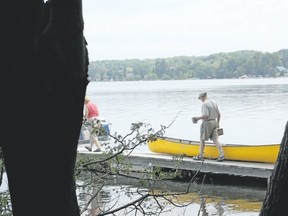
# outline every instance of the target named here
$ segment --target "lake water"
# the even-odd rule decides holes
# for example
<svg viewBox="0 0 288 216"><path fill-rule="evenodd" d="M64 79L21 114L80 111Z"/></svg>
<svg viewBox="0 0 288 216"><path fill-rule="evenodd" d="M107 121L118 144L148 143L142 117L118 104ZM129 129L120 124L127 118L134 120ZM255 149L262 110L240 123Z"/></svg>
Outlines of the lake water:
<svg viewBox="0 0 288 216"><path fill-rule="evenodd" d="M171 205L167 201L162 203L163 211L160 216L258 216L266 191L262 188L253 188L238 186L225 186L210 184L201 184L195 185L193 184L190 189L188 194L172 199L175 204L179 206L188 205L181 208ZM96 197L96 198L91 204L87 214L84 214L85 216L92 215L96 216L100 209L105 211L112 207L117 208L132 202L137 198L139 198L139 191L143 194L147 193L148 189L133 180L124 178L126 179L118 180L113 184L106 185ZM172 182L166 182L159 188L154 188L154 191L163 190L163 188L168 187L170 192L186 191L187 183L174 181ZM142 206L146 212L153 211L156 216L155 212L159 212L159 208L154 199L148 199L148 205L143 204ZM86 204L89 193L95 194L97 191L94 187L89 190L79 191L79 193L83 193L79 202L80 206ZM117 216L142 216L143 214L139 210L135 215L135 211L131 211L121 211L116 213Z"/></svg>
<svg viewBox="0 0 288 216"><path fill-rule="evenodd" d="M197 100L199 92L206 91L209 97L217 101L222 116L220 126L224 128L224 135L219 138L222 143L248 144L281 143L288 115L288 110L286 106L288 102L288 78L264 78L262 79L196 80L164 81L107 82L92 82L88 85L87 94L99 107L101 117L109 120L111 124L111 131L124 135L128 133L132 122L149 122L156 130L160 129L160 125L168 125L176 118L175 122L166 132L166 136L185 139L199 140L199 131L200 123L192 124L191 117L200 115L202 101ZM208 186L212 189L205 192L202 197L209 197L204 207L198 214L204 216L221 215L254 216L258 215L266 192L265 188L254 188L234 186ZM174 209L164 214L168 216L181 215L197 215L201 204L197 202L184 209ZM125 185L117 182L115 186L108 186L103 189L108 193L102 200L109 204L111 197L120 196L114 193L115 188ZM149 151L146 146L141 146L138 151ZM181 183L174 183L175 190L181 187ZM134 184L128 184L131 190L136 189ZM127 202L123 196L120 200ZM195 195L189 194L188 199ZM127 215L119 213L118 215Z"/></svg>
<svg viewBox="0 0 288 216"><path fill-rule="evenodd" d="M220 125L224 130L224 135L219 138L222 143L248 144L280 143L282 138L288 115L288 110L286 106L288 103L288 78L265 78L261 79L238 79L216 80L192 80L170 81L146 81L124 82L92 82L88 84L87 94L99 107L101 117L108 119L112 125L111 128L112 133L116 131L123 135L128 133L131 123L139 121L149 123L156 129L160 129L160 125L169 125L176 118L175 122L166 132L166 136L185 139L199 140L199 131L200 123L196 124L192 124L191 117L200 115L202 101L198 100L198 92L207 91L209 97L217 102L221 113L221 120ZM149 150L142 147L144 152Z"/></svg>

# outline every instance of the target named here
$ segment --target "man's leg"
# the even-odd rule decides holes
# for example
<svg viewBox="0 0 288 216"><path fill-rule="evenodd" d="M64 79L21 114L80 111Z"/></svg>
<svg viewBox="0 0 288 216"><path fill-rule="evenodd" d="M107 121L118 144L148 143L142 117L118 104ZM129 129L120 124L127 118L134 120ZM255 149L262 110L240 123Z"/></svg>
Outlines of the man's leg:
<svg viewBox="0 0 288 216"><path fill-rule="evenodd" d="M213 141L217 148L219 153L219 157L224 157L224 154L222 146L218 139L219 138L214 138Z"/></svg>
<svg viewBox="0 0 288 216"><path fill-rule="evenodd" d="M95 136L94 139L94 144L96 145L97 149L100 149L99 140L98 142L98 137Z"/></svg>
<svg viewBox="0 0 288 216"><path fill-rule="evenodd" d="M198 155L193 157L194 160L199 160L203 161L204 159L204 154L205 140L200 140L199 153Z"/></svg>
<svg viewBox="0 0 288 216"><path fill-rule="evenodd" d="M203 157L204 155L205 142L206 141L201 139L200 142L199 155Z"/></svg>
<svg viewBox="0 0 288 216"><path fill-rule="evenodd" d="M89 134L90 146L89 147L87 146L84 147L89 151L92 151L93 143L94 142L92 132L92 128L89 124L88 128Z"/></svg>
<svg viewBox="0 0 288 216"><path fill-rule="evenodd" d="M205 140L205 125L203 121L200 127L200 139L199 154L200 156L204 157Z"/></svg>

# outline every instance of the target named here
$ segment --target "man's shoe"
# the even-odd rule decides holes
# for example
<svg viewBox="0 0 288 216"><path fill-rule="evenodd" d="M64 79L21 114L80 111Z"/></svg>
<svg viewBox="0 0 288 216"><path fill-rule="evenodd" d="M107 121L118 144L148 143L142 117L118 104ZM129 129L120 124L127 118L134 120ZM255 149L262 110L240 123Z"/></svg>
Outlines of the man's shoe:
<svg viewBox="0 0 288 216"><path fill-rule="evenodd" d="M101 149L100 148L96 148L98 149L94 150L94 152L101 152Z"/></svg>
<svg viewBox="0 0 288 216"><path fill-rule="evenodd" d="M87 146L85 146L86 149L91 152L92 150L92 148Z"/></svg>
<svg viewBox="0 0 288 216"><path fill-rule="evenodd" d="M217 158L216 161L219 162L223 162L225 159L225 157L223 156L221 156Z"/></svg>
<svg viewBox="0 0 288 216"><path fill-rule="evenodd" d="M199 155L196 156L195 157L194 155L193 160L204 161L204 160L203 156Z"/></svg>

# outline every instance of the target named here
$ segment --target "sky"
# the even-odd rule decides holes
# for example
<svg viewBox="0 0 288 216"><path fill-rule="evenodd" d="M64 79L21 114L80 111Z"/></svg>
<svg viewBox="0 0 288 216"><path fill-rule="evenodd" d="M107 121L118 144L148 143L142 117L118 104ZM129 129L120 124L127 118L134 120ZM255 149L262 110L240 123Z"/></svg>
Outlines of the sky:
<svg viewBox="0 0 288 216"><path fill-rule="evenodd" d="M103 60L146 59L164 58L178 56L205 56L222 52L231 52L243 50L252 50L264 52L274 52L288 48L288 0L83 0L84 35L88 43L89 61Z"/></svg>

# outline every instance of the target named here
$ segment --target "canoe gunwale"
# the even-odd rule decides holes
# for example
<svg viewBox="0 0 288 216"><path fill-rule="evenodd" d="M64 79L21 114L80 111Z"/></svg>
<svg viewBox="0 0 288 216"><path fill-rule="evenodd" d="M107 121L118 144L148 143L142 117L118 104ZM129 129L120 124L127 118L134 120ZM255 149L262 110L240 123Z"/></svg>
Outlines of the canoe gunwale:
<svg viewBox="0 0 288 216"><path fill-rule="evenodd" d="M172 142L180 143L182 144L199 145L200 143L200 141L198 141L182 139L167 137L159 137L156 139L164 140ZM227 144L225 143L221 143L223 147L230 147L228 146L235 147L253 147L270 146L277 146L280 145L275 143L269 144L235 144L231 143ZM206 141L205 144L206 145L214 145L214 143L210 141Z"/></svg>

